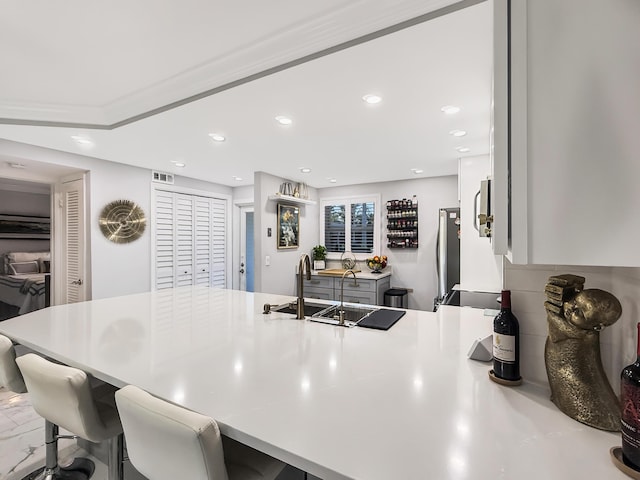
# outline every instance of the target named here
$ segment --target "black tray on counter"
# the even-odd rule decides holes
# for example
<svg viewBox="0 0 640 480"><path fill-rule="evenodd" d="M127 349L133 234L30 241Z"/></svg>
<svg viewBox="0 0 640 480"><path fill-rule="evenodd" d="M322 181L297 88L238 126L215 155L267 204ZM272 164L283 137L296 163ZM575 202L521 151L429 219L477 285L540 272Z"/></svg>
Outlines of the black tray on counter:
<svg viewBox="0 0 640 480"><path fill-rule="evenodd" d="M400 310L379 309L371 313L357 324L360 327L382 330L388 330L407 312Z"/></svg>

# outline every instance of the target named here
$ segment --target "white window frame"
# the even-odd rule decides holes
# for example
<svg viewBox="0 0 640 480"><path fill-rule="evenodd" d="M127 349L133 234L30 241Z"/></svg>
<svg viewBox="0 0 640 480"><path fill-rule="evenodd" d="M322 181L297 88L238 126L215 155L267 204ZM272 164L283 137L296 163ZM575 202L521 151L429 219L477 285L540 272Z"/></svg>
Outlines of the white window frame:
<svg viewBox="0 0 640 480"><path fill-rule="evenodd" d="M369 194L365 195L325 198L320 200L320 210L319 214L320 226L320 236L319 243L324 245L325 233L325 207L331 205L336 205L345 204L345 250L350 252L351 232L351 204L358 203L365 203L370 202L374 203L375 214L374 219L373 248L372 253L353 253L357 260L364 260L374 255L379 255L381 246L380 236L382 219L381 214L381 194ZM342 254L339 252L327 252L327 259L332 260L339 260Z"/></svg>

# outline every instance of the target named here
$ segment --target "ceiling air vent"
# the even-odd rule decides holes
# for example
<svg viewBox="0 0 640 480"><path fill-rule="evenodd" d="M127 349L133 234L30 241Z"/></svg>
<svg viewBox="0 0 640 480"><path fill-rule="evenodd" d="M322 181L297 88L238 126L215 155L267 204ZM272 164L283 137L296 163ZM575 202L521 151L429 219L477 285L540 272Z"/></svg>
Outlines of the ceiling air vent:
<svg viewBox="0 0 640 480"><path fill-rule="evenodd" d="M152 171L152 181L154 182L168 184L174 184L174 175L170 173L161 172L157 171Z"/></svg>

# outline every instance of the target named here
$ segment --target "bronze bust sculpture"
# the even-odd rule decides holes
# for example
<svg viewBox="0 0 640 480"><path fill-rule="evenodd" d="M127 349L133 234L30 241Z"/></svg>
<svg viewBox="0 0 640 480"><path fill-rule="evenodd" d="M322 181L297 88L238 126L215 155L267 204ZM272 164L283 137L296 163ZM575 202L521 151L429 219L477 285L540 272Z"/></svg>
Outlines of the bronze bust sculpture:
<svg viewBox="0 0 640 480"><path fill-rule="evenodd" d="M597 289L583 289L585 278L573 275L551 276L545 290L547 297L546 308L549 331L545 347L545 363L551 391L551 400L564 413L582 423L600 429L610 431L620 431L620 407L618 398L613 391L604 371L600 355L599 332L604 328L615 323L623 313L620 303L615 296L605 291Z"/></svg>

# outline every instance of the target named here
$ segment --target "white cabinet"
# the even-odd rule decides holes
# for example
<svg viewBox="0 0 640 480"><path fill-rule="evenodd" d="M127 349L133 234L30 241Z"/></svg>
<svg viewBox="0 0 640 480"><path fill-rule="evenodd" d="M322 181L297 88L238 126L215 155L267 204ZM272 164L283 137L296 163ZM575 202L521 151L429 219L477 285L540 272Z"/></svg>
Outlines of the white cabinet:
<svg viewBox="0 0 640 480"><path fill-rule="evenodd" d="M640 230L636 209L640 203L640 167L635 138L640 128L640 89L637 82L640 77L640 9L636 0L622 0L614 3L588 0L495 0L495 5L493 157L494 193L494 246L499 250L506 245L512 263L623 266L640 266L640 251L637 246ZM510 54L507 58L507 17L510 24ZM510 3L510 18L505 14Z"/></svg>
<svg viewBox="0 0 640 480"><path fill-rule="evenodd" d="M368 304L371 305L382 305L384 302L384 292L390 288L390 276L386 276L378 279L368 279L358 278L355 280L351 277L345 278L343 288L344 302ZM340 301L341 287L342 278L322 275L312 275L311 280L303 279L304 295L305 298L315 298L319 299Z"/></svg>
<svg viewBox="0 0 640 480"><path fill-rule="evenodd" d="M227 200L167 191L157 190L156 194L154 223L155 231L154 239L155 245L155 288L159 289L193 285L201 285L227 287L227 243L226 239L227 225Z"/></svg>

